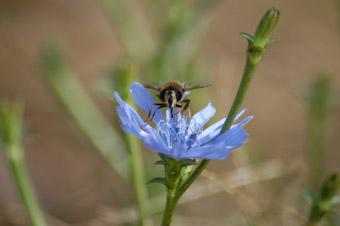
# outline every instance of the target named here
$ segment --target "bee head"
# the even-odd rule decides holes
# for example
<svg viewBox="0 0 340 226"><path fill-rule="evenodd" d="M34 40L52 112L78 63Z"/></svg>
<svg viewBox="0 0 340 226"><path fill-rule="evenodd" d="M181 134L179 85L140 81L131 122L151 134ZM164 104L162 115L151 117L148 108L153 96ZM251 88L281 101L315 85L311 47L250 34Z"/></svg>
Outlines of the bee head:
<svg viewBox="0 0 340 226"><path fill-rule="evenodd" d="M176 92L176 91L172 89L169 89L165 91L165 101L168 105L168 107L175 107L176 103L177 103Z"/></svg>

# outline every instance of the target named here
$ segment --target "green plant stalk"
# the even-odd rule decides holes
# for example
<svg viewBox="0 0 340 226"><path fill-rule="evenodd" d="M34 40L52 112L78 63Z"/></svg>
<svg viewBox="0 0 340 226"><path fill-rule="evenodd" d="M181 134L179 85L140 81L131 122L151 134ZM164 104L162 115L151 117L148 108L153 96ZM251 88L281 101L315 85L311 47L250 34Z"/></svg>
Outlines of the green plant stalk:
<svg viewBox="0 0 340 226"><path fill-rule="evenodd" d="M130 165L132 180L135 196L139 218L137 219L139 220L138 225L143 226L147 226L152 224L149 218L150 214L149 203L150 201L148 196L147 185L145 178L145 168L143 162L142 152L140 144L137 138L130 134L124 133L127 146L128 150L128 156ZM113 84L112 86L113 90L117 90L120 94L123 99L127 101L134 109L136 106L129 91L129 86L132 82L136 80L137 73L133 65L127 64L123 64L115 67L114 66L111 76Z"/></svg>
<svg viewBox="0 0 340 226"><path fill-rule="evenodd" d="M19 109L17 105L7 104L1 104L0 109L0 128L6 156L10 166L11 172L13 176L15 184L26 210L29 218L33 226L47 226L41 210L38 203L36 195L34 191L32 183L28 175L27 170L24 159L24 150L22 146L22 116L21 109Z"/></svg>
<svg viewBox="0 0 340 226"><path fill-rule="evenodd" d="M178 190L180 187L182 183L183 177L186 173L186 167L182 165L183 164L179 161L175 160L171 158L165 158L165 162L164 166L165 172L165 185L167 188L167 194L166 205L164 210L163 215L161 226L168 226L171 224L172 218L180 196L176 195L178 194Z"/></svg>
<svg viewBox="0 0 340 226"><path fill-rule="evenodd" d="M22 154L23 150L21 146L12 146L11 147L7 147L8 159L17 189L24 205L28 214L30 220L33 226L45 226L47 225L44 218L39 206L37 200L32 184L27 173L27 170L22 156L18 155L15 158L12 153Z"/></svg>
<svg viewBox="0 0 340 226"><path fill-rule="evenodd" d="M126 137L129 151L129 157L131 169L132 179L137 205L139 217L139 225L144 226L150 225L149 214L149 202L144 171L144 166L143 164L140 146L137 139L133 136L127 133Z"/></svg>
<svg viewBox="0 0 340 226"><path fill-rule="evenodd" d="M130 134L126 134L127 142L129 150L129 157L132 177L132 181L137 202L140 225L143 226L151 225L149 218L149 202L147 188L147 184L145 178L145 174L142 153L139 142L138 142L137 138ZM134 106L133 102L131 99L131 95L128 95L127 102L133 106Z"/></svg>
<svg viewBox="0 0 340 226"><path fill-rule="evenodd" d="M220 133L227 131L231 126L240 108L245 95L248 89L250 83L253 77L256 67L261 61L264 53L265 48L270 44L269 36L276 25L278 21L279 17L279 12L276 8L272 8L263 16L257 28L256 32L255 37L248 35L245 37L248 41L247 57L242 77L237 93L235 97L231 108L225 121ZM170 208L171 212L175 209L177 202L184 193L197 178L207 166L210 160L203 160L196 168L180 185L176 191L174 196L167 197L173 200L167 200L166 206ZM164 222L171 222L172 212L169 214L164 213L163 223ZM161 226L168 225L166 224Z"/></svg>
<svg viewBox="0 0 340 226"><path fill-rule="evenodd" d="M308 135L310 158L310 167L311 171L310 180L311 188L317 188L322 181L322 179L325 169L325 163L327 144L326 139L327 125L327 121L329 117L330 110L331 90L330 80L325 77L319 77L314 83L311 90L308 100Z"/></svg>
<svg viewBox="0 0 340 226"><path fill-rule="evenodd" d="M161 226L169 226L171 223L172 217L173 215L179 199L176 194L177 193L176 190L168 190L167 193L166 205L164 210L163 215Z"/></svg>
<svg viewBox="0 0 340 226"><path fill-rule="evenodd" d="M220 133L222 133L228 130L231 126L236 115L240 108L245 95L248 89L249 85L254 73L257 64L255 64L250 60L248 55L247 59L243 74L242 79L240 83L238 91L232 105L225 122L222 128ZM208 160L202 160L202 161L197 167L191 175L185 182L181 188L180 187L179 192L177 195L179 199L189 187L196 179L202 172L207 166L210 161Z"/></svg>

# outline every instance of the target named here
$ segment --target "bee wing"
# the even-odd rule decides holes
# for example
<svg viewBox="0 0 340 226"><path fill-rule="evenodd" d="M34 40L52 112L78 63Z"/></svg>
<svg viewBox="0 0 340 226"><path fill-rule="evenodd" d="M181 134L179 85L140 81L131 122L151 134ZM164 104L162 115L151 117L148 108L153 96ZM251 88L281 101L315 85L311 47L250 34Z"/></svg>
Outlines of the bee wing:
<svg viewBox="0 0 340 226"><path fill-rule="evenodd" d="M160 91L161 89L161 84L153 83L145 83L142 85L146 88L156 90L156 91Z"/></svg>
<svg viewBox="0 0 340 226"><path fill-rule="evenodd" d="M204 83L200 83L198 84L185 84L184 86L184 90L187 91L191 90L196 89L204 88L210 86L210 84Z"/></svg>

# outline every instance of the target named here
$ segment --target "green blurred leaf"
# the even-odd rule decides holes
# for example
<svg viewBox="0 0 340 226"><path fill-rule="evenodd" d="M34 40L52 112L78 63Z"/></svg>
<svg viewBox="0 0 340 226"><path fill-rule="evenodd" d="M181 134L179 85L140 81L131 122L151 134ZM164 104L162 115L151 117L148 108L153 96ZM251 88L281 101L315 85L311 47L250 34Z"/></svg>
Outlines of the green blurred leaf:
<svg viewBox="0 0 340 226"><path fill-rule="evenodd" d="M165 81L170 79L185 80L189 79L187 73L186 74L188 67L192 67L195 60L195 54L202 34L210 20L205 17L210 7L200 7L200 5L194 3L186 0L169 1L165 10L161 18L160 40L158 44L158 50L155 54L149 66L150 68L150 72L154 81Z"/></svg>
<svg viewBox="0 0 340 226"><path fill-rule="evenodd" d="M307 100L308 118L308 138L309 146L311 175L310 176L311 187L314 188L318 186L322 181L323 176L325 168L325 161L327 149L327 120L329 116L331 107L330 105L332 93L331 83L327 76L322 75L315 80L311 86Z"/></svg>
<svg viewBox="0 0 340 226"><path fill-rule="evenodd" d="M333 207L334 202L333 198L335 197L335 202L338 202L336 196L335 196L338 191L340 185L340 181L336 173L334 173L330 175L324 180L319 193L313 200L308 221L310 223L315 223L320 221L324 216L330 212Z"/></svg>
<svg viewBox="0 0 340 226"><path fill-rule="evenodd" d="M89 96L86 91L68 68L60 51L57 47L51 45L42 52L42 61L44 68L45 74L55 94L68 112L90 141L98 152L106 159L113 169L121 176L126 179L129 178L130 172L128 165L128 159L126 149L122 139L112 126L110 121L105 118L91 98Z"/></svg>

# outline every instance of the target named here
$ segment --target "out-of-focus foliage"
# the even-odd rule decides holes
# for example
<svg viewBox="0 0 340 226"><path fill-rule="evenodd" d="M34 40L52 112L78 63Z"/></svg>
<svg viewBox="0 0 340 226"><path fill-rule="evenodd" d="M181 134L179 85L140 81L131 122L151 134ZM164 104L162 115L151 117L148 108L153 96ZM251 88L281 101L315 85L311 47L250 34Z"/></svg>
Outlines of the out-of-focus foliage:
<svg viewBox="0 0 340 226"><path fill-rule="evenodd" d="M325 165L325 160L327 152L327 120L330 116L332 93L330 81L327 77L320 77L316 80L315 80L311 86L309 94L307 101L308 125L308 137L310 160L311 175L310 176L311 186L315 189L319 183L320 184L323 177L324 177Z"/></svg>
<svg viewBox="0 0 340 226"><path fill-rule="evenodd" d="M115 130L111 124L101 113L96 105L91 99L79 82L72 74L71 70L67 65L60 51L56 47L50 46L45 49L42 56L42 60L47 78L60 101L73 118L78 125L84 132L96 149L123 178L128 178L129 174L129 169L127 163L127 154L125 150L125 146L119 134Z"/></svg>
<svg viewBox="0 0 340 226"><path fill-rule="evenodd" d="M339 189L340 183L340 181L337 174L335 173L327 177L324 181L318 194L314 195L310 194L308 201L311 205L311 209L307 225L314 225L322 219L326 214L330 212L334 205L339 204L340 202L340 196L336 195Z"/></svg>
<svg viewBox="0 0 340 226"><path fill-rule="evenodd" d="M13 178L17 188L19 194L25 207L30 220L32 226L45 226L47 225L43 216L41 209L40 209L36 195L34 191L32 183L28 175L26 164L24 159L25 155L22 143L23 137L23 111L22 106L17 105L12 103L5 103L0 103L0 141L3 141L3 145L6 153L7 159L11 169Z"/></svg>

